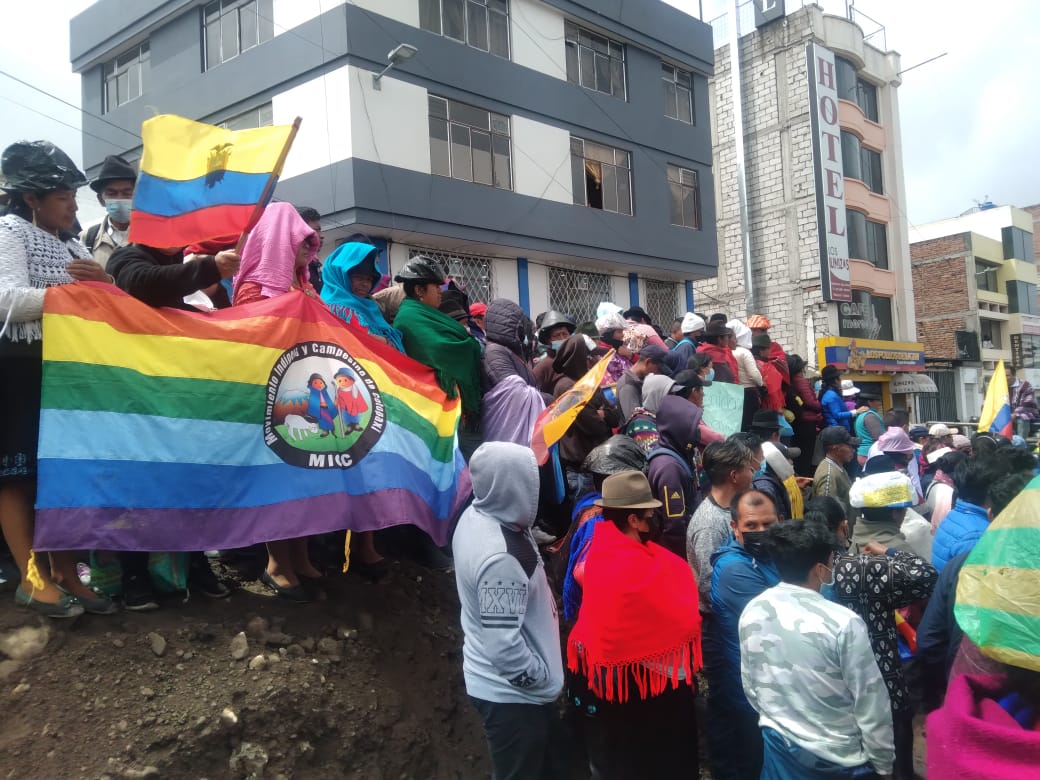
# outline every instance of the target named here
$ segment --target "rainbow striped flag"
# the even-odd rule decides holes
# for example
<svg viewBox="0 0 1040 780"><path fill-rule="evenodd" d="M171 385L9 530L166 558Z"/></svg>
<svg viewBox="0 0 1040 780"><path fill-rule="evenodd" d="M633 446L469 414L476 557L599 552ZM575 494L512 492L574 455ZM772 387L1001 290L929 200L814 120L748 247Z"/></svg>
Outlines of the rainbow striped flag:
<svg viewBox="0 0 1040 780"><path fill-rule="evenodd" d="M294 132L292 125L235 131L197 122L175 115L160 115L147 120L142 125L143 153L134 196L129 235L129 241L156 247L177 247L218 237L235 236L252 228L272 194Z"/></svg>
<svg viewBox="0 0 1040 780"><path fill-rule="evenodd" d="M1012 411L1009 398L1009 390L1003 360L999 360L987 388L983 408L980 416L977 431L981 433L993 433L998 434L1010 440L1014 432L1013 425Z"/></svg>
<svg viewBox="0 0 1040 780"><path fill-rule="evenodd" d="M957 622L964 632L984 654L1000 662L1040 672L1040 477L1035 477L991 523L967 558L958 578L954 611Z"/></svg>
<svg viewBox="0 0 1040 780"><path fill-rule="evenodd" d="M208 314L153 308L106 284L80 283L47 289L43 321L43 379L35 549L192 550L223 549L347 528L361 532L409 522L423 529L439 544L447 543L451 521L469 494L468 471L456 444L461 402L445 398L431 370L382 343L349 328L316 301L300 292Z"/></svg>

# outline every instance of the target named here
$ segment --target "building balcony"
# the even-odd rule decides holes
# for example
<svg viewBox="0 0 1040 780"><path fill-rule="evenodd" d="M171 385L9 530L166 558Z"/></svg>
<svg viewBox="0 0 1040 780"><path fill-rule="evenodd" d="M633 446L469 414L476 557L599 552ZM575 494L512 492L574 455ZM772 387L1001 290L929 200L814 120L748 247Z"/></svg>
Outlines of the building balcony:
<svg viewBox="0 0 1040 780"><path fill-rule="evenodd" d="M846 206L866 213L868 218L873 221L887 223L891 222L891 205L889 197L872 192L861 180L845 177L845 192Z"/></svg>
<svg viewBox="0 0 1040 780"><path fill-rule="evenodd" d="M896 295L896 274L890 270L880 269L876 267L869 261L858 259L850 259L850 271L852 287L869 291L872 295L891 298Z"/></svg>
<svg viewBox="0 0 1040 780"><path fill-rule="evenodd" d="M839 99L839 123L843 129L851 130L859 137L864 145L877 151L884 152L887 140L885 128L881 125L866 118L863 112L857 104L847 100Z"/></svg>

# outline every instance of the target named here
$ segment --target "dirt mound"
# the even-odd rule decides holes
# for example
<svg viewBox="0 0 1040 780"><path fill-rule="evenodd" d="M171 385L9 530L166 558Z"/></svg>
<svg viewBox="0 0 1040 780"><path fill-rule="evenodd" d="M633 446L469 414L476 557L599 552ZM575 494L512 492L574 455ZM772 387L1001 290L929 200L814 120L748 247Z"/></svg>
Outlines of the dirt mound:
<svg viewBox="0 0 1040 780"><path fill-rule="evenodd" d="M0 594L0 697L4 704L4 726L0 734L0 777L216 778L470 778L490 775L481 725L466 699L461 670L461 634L453 576L394 562L389 577L375 585L349 574L329 578L327 601L292 606L246 583L225 600L167 604L155 613L84 616L72 622L45 621L14 606L10 591Z"/></svg>

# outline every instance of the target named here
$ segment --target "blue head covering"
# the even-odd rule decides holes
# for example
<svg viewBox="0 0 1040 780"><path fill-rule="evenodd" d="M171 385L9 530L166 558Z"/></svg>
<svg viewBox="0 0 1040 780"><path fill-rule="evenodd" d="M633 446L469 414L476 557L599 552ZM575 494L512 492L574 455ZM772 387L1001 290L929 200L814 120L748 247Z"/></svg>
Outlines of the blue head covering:
<svg viewBox="0 0 1040 780"><path fill-rule="evenodd" d="M323 269L323 287L320 296L332 312L347 323L355 321L370 333L384 338L399 351L404 351L400 332L387 323L378 306L371 298L358 296L353 293L349 274L371 256L374 266L373 287L382 273L378 260L379 250L370 244L358 242L349 242L340 246L326 259Z"/></svg>

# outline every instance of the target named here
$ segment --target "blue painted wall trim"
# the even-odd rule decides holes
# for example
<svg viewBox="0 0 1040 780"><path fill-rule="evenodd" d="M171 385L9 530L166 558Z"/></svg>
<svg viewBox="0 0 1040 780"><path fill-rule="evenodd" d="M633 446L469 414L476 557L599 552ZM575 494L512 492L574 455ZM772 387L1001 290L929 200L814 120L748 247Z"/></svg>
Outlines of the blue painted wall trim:
<svg viewBox="0 0 1040 780"><path fill-rule="evenodd" d="M631 272L628 275L630 307L640 306L639 295L639 278L637 273Z"/></svg>
<svg viewBox="0 0 1040 780"><path fill-rule="evenodd" d="M529 317L531 313L530 306L528 270L528 262L526 258L516 257L519 305Z"/></svg>
<svg viewBox="0 0 1040 780"><path fill-rule="evenodd" d="M685 286L687 311L692 312L694 311L694 305L693 282L692 280L685 280Z"/></svg>

